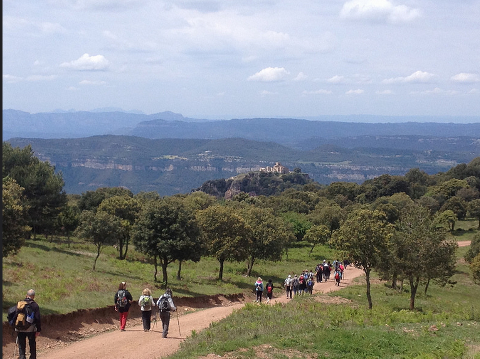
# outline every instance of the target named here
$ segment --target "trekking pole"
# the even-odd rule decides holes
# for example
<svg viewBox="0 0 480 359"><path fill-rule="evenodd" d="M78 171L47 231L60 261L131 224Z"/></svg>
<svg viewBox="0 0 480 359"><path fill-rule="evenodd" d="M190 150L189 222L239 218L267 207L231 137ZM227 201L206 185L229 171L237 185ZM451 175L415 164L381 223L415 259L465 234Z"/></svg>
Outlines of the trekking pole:
<svg viewBox="0 0 480 359"><path fill-rule="evenodd" d="M18 342L18 335L17 335L15 343L13 358L17 358L17 354Z"/></svg>
<svg viewBox="0 0 480 359"><path fill-rule="evenodd" d="M178 310L177 313L177 321L179 330L179 334L181 338L180 326L179 321Z"/></svg>

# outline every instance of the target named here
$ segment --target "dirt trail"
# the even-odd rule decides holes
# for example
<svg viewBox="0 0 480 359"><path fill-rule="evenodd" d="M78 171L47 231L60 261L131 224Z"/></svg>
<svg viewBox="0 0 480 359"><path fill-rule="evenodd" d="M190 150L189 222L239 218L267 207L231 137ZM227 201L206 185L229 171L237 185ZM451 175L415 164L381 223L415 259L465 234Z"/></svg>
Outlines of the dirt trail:
<svg viewBox="0 0 480 359"><path fill-rule="evenodd" d="M255 301L252 293L244 302L231 302L223 299L220 305L210 308L197 310L192 313L192 308L178 306L178 313L172 313L168 338L162 339L161 321L148 332L144 332L141 323L141 319L128 319L126 331L122 332L117 329L68 344L60 343L52 344L52 339L40 336L37 339L37 358L42 359L98 359L113 356L117 359L127 359L139 357L158 358L163 358L177 351L180 344L194 330L199 331L208 327L210 323L218 321L228 316L235 310L242 308L246 301ZM364 273L360 270L350 266L345 270L345 278L339 286L335 286L334 280L315 284L314 293L326 293L343 288L350 284L353 279ZM271 304L289 302L283 290L276 289ZM3 345L3 358L13 358L14 344ZM114 324L118 329L118 323Z"/></svg>
<svg viewBox="0 0 480 359"><path fill-rule="evenodd" d="M217 306L204 309L195 309L191 307L178 305L178 313L172 313L168 338L162 339L161 321L149 332L144 332L139 318L128 318L126 331L122 332L118 330L118 322L109 325L109 329L117 328L116 330L106 332L72 343L66 343L59 340L54 344L55 339L40 336L37 338L38 354L39 359L97 359L113 356L117 359L127 359L140 357L155 358L163 358L177 351L180 344L193 330L199 331L208 327L210 323L218 321L230 315L234 310L242 308L245 301L254 301L254 294L242 301L230 301L225 298L221 299ZM335 286L334 280L315 284L313 293L327 293L341 289L349 285L354 278L364 275L362 270L349 266L345 271L345 275L339 286ZM285 303L289 301L283 290L276 289L271 303ZM14 343L3 344L3 358L13 358ZM98 332L95 324L82 324L84 333L90 330L92 334ZM459 242L459 246L468 246L470 241Z"/></svg>

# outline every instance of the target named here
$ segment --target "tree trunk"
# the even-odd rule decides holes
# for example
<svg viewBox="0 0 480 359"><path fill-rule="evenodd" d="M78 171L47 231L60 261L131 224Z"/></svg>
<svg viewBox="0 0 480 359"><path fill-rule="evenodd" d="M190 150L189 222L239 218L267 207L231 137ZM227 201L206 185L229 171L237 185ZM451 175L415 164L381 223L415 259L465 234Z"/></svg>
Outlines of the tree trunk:
<svg viewBox="0 0 480 359"><path fill-rule="evenodd" d="M366 293L368 302L368 306L370 310L373 307L370 288L371 287L370 282L370 269L364 269L364 271L366 275L366 285L367 289Z"/></svg>
<svg viewBox="0 0 480 359"><path fill-rule="evenodd" d="M127 236L125 240L125 253L124 251L123 259L126 259L127 254L128 250L129 242L129 237Z"/></svg>
<svg viewBox="0 0 480 359"><path fill-rule="evenodd" d="M419 277L416 277L414 281L414 279L412 275L409 279L410 283L410 287L411 291L410 296L410 310L414 310L415 306L415 298L418 287L419 281Z"/></svg>
<svg viewBox="0 0 480 359"><path fill-rule="evenodd" d="M224 261L225 260L221 259L219 261L220 266L219 271L219 280L222 281L223 279L223 273Z"/></svg>
<svg viewBox="0 0 480 359"><path fill-rule="evenodd" d="M247 277L249 277L251 273L254 263L255 259L252 255L247 262L247 274L246 272Z"/></svg>
<svg viewBox="0 0 480 359"><path fill-rule="evenodd" d="M119 254L119 259L122 260L124 259L123 255L123 251L124 243L123 238L121 238L118 240Z"/></svg>
<svg viewBox="0 0 480 359"><path fill-rule="evenodd" d="M314 243L310 250L310 253L309 254L311 255L316 244Z"/></svg>
<svg viewBox="0 0 480 359"><path fill-rule="evenodd" d="M168 286L168 278L167 269L168 263L166 259L162 259L161 257L160 262L161 260L162 272L162 280L165 284L165 288L169 287Z"/></svg>
<svg viewBox="0 0 480 359"><path fill-rule="evenodd" d="M101 245L97 245L97 255L94 261L93 267L93 271L95 271L96 265L96 263L99 257L101 249Z"/></svg>
<svg viewBox="0 0 480 359"><path fill-rule="evenodd" d="M397 280L398 276L395 272L392 277L392 283L391 285L392 289L396 289L397 287Z"/></svg>
<svg viewBox="0 0 480 359"><path fill-rule="evenodd" d="M179 265L177 273L177 280L179 280L180 282L181 278L181 274L182 260L180 260L179 263Z"/></svg>
<svg viewBox="0 0 480 359"><path fill-rule="evenodd" d="M428 278L425 288L424 294L426 295L427 294L428 286L429 288L430 279L431 278Z"/></svg>
<svg viewBox="0 0 480 359"><path fill-rule="evenodd" d="M154 256L154 281L157 282L158 267L157 256Z"/></svg>

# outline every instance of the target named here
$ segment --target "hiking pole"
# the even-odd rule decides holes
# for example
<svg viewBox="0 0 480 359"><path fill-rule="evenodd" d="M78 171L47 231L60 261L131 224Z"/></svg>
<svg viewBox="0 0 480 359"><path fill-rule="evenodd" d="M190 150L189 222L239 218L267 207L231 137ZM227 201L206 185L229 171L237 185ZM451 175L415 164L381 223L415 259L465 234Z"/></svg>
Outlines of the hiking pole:
<svg viewBox="0 0 480 359"><path fill-rule="evenodd" d="M177 321L179 330L179 334L181 338L180 326L179 321L178 310L177 313Z"/></svg>
<svg viewBox="0 0 480 359"><path fill-rule="evenodd" d="M13 358L17 358L17 354L18 342L18 333L16 339L15 344Z"/></svg>

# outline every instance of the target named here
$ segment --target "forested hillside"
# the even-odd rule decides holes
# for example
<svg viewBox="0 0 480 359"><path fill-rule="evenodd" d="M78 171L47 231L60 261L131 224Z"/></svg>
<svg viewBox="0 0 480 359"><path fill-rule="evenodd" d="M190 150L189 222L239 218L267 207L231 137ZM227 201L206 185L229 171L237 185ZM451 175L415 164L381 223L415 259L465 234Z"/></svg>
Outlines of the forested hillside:
<svg viewBox="0 0 480 359"><path fill-rule="evenodd" d="M208 139L152 139L130 136L94 136L74 139L36 139L16 138L8 141L14 148L30 146L37 157L52 164L57 172L61 172L64 180L66 193L76 194L102 187L122 186L136 193L143 191L155 191L162 195L170 195L178 193L187 193L210 180L225 179L250 172L279 162L291 170L298 168L316 182L326 184L338 181L361 183L384 174L403 175L413 168L417 168L429 174L443 172L460 163L468 163L480 154L479 142L475 137L449 138L414 136L371 136L346 138L328 141L324 139L309 140L302 145L305 149L292 148L275 142L262 142L238 138Z"/></svg>

